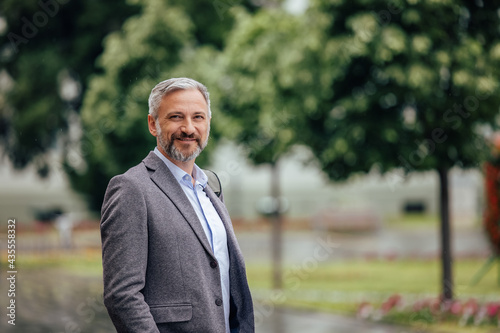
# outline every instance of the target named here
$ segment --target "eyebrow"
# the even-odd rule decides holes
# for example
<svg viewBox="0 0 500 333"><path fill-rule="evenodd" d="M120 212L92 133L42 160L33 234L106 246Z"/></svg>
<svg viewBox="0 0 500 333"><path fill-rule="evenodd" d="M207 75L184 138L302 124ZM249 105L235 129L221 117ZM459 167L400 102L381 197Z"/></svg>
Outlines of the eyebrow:
<svg viewBox="0 0 500 333"><path fill-rule="evenodd" d="M174 115L183 115L186 113L183 111L170 111L164 116L167 117ZM196 115L203 115L208 116L208 112L207 111L203 111L199 110L201 111L195 111L191 114Z"/></svg>

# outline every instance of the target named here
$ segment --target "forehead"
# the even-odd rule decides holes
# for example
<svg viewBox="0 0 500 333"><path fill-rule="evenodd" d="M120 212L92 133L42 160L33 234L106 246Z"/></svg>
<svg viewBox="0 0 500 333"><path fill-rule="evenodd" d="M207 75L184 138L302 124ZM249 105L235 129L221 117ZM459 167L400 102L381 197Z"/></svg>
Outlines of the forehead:
<svg viewBox="0 0 500 333"><path fill-rule="evenodd" d="M196 89L191 89L187 90L178 90L170 93L163 97L161 102L160 109L166 111L203 111L208 112L208 106L206 101L204 97L201 92Z"/></svg>

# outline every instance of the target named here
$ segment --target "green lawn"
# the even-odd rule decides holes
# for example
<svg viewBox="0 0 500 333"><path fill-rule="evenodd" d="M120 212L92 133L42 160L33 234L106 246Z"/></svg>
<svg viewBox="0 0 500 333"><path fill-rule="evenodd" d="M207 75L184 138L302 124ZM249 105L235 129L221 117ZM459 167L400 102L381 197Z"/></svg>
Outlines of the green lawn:
<svg viewBox="0 0 500 333"><path fill-rule="evenodd" d="M397 292L404 294L437 294L440 290L440 263L436 260L413 260L379 261L353 260L319 265L316 268L295 266L285 267L284 272L284 289L356 292L372 292L386 294L391 294ZM471 286L470 283L475 275L485 262L483 259L456 260L454 267L455 291L457 298L472 297L500 296L500 288L497 283L497 267L492 268L476 286ZM247 268L248 278L252 287L258 289L267 289L271 287L271 266L251 264Z"/></svg>
<svg viewBox="0 0 500 333"><path fill-rule="evenodd" d="M420 299L438 296L440 289L440 263L436 260L398 260L390 261L368 260L346 260L336 262L305 266L298 265L285 267L283 274L284 287L283 291L272 291L271 286L271 266L252 263L247 265L248 279L255 299L262 303L271 302L277 305L297 307L354 315L361 301L366 301L378 306L391 295L398 293L410 304ZM32 269L51 268L63 269L79 276L98 276L102 274L100 251L93 250L65 254L57 253L38 255L24 255L19 258L18 264L20 271L26 274ZM460 301L475 298L481 302L500 300L500 288L497 283L498 266L493 267L476 286L471 286L470 282L484 263L484 259L469 259L467 260L457 260L454 265L455 295ZM434 330L438 332L472 332L485 333L499 331L492 326L475 328L471 327L461 328L456 323L445 322L431 324L426 330ZM410 313L402 316L390 317L391 320L408 325Z"/></svg>
<svg viewBox="0 0 500 333"><path fill-rule="evenodd" d="M285 267L283 271L284 291L291 294L306 294L311 295L319 293L324 296L330 293L347 295L352 295L355 302L362 295L369 301L376 301L395 293L411 295L425 295L436 296L440 290L440 262L436 260L396 260L392 261L366 260L347 260L330 263L321 263L314 267L303 267L299 264ZM498 266L494 266L477 285L471 287L470 283L485 261L484 259L456 260L453 267L455 286L455 297L461 299L472 297L480 299L496 298L500 299L500 287L497 283ZM102 273L100 252L96 250L65 254L56 253L41 255L24 255L17 261L22 268L59 267L83 274L98 275ZM258 292L271 289L271 269L270 265L250 263L247 267L248 280L252 289Z"/></svg>
<svg viewBox="0 0 500 333"><path fill-rule="evenodd" d="M352 260L333 263L321 264L316 267L285 267L284 272L284 289L280 292L272 291L270 282L271 270L269 266L253 264L247 266L248 278L255 298L261 302L274 302L286 306L301 307L354 315L360 303L366 301L377 307L390 296L397 293L401 295L407 304L413 304L416 300L437 297L440 291L440 263L436 260L414 260L380 261ZM474 298L481 302L500 300L500 288L497 283L497 267L492 268L477 285L471 287L470 283L485 261L481 259L459 260L454 264L455 298L464 301ZM460 327L454 322L441 322L425 328L443 332L492 332L493 327ZM411 320L413 313L405 313L395 316L388 316L389 320L404 324L419 325L423 324Z"/></svg>

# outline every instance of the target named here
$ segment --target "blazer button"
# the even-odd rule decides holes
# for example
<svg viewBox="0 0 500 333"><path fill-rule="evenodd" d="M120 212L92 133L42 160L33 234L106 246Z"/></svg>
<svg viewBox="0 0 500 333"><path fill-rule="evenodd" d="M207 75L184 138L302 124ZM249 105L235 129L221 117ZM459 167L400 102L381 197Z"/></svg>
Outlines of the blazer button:
<svg viewBox="0 0 500 333"><path fill-rule="evenodd" d="M223 302L220 298L218 298L215 300L215 304L218 306L221 306Z"/></svg>
<svg viewBox="0 0 500 333"><path fill-rule="evenodd" d="M217 261L214 260L210 262L210 267L212 268L216 268L218 265Z"/></svg>

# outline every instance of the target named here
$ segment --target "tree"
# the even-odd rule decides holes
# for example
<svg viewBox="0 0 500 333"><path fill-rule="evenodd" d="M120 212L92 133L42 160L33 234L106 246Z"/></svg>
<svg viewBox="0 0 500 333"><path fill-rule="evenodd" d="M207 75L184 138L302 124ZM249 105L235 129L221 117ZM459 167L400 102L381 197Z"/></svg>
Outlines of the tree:
<svg viewBox="0 0 500 333"><path fill-rule="evenodd" d="M300 140L308 145L318 158L326 174L333 180L342 180L354 173L364 173L374 169L387 174L392 187L405 178L396 170L410 171L436 170L439 177L443 275L443 299L448 300L453 297L453 288L449 226L448 172L452 167L469 168L477 167L485 148L484 131L491 127L498 127L498 108L500 97L496 92L500 85L498 72L500 57L500 42L497 29L500 20L497 14L498 6L484 2L449 1L392 1L366 0L348 1L314 0L305 16L318 23L310 37L320 40L323 47L315 55L315 71L323 71L317 93L305 95L314 107L304 109L306 115Z"/></svg>
<svg viewBox="0 0 500 333"><path fill-rule="evenodd" d="M272 217L273 288L282 288L281 265L281 240L282 210L280 198L279 160L288 153L296 142L296 130L299 126L297 116L300 96L298 92L301 88L295 78L297 74L309 75L305 72L299 73L289 70L300 65L303 57L301 50L310 43L305 33L307 30L301 18L290 14L281 9L263 9L253 15L241 8L235 8L232 13L236 19L237 24L229 35L222 56L222 65L223 75L215 85L219 91L221 112L229 119L230 127L224 134L241 147L251 162L257 165L269 165L271 169L271 185L270 190L274 207L270 213Z"/></svg>
<svg viewBox="0 0 500 333"><path fill-rule="evenodd" d="M155 141L147 129L146 122L148 112L147 101L151 88L162 79L162 72L173 67L181 61L181 53L193 42L191 21L181 9L168 7L168 3L160 0L143 1L141 14L128 19L121 30L107 36L104 42L104 51L97 64L103 69L103 74L92 76L81 110L81 120L83 132L80 143L68 154L67 167L74 188L81 192L88 194L91 208L99 210L109 178L124 171L139 162L149 147L154 147Z"/></svg>
<svg viewBox="0 0 500 333"><path fill-rule="evenodd" d="M69 151L66 163L67 170L74 188L88 196L91 209L99 211L107 184L111 177L122 172L141 161L148 149L154 148L155 140L147 128L148 97L152 88L159 82L170 77L183 76L190 76L206 84L210 90L210 84L218 74L218 49L223 44L225 33L229 30L235 21L221 8L211 4L201 15L196 1L156 0L137 1L141 7L141 13L126 20L121 30L108 35L104 42L104 51L97 64L103 72L92 77L84 99L81 114L83 134L79 143ZM210 144L197 161L201 166L207 161L214 144ZM217 139L223 122L216 121L212 127L211 134L212 141ZM217 98L217 93L211 95L214 103ZM253 6L247 3L248 8Z"/></svg>
<svg viewBox="0 0 500 333"><path fill-rule="evenodd" d="M70 109L79 109L82 93L86 88L86 82L89 75L95 71L94 62L102 50L101 41L106 34L119 28L125 18L137 12L137 6L131 6L123 0L113 0L105 2L93 0L88 1L74 0L70 1L56 0L28 1L6 0L1 3L0 14L0 25L5 24L5 28L0 30L0 58L2 83L0 89L0 146L16 168L21 169L31 164L35 166L41 176L47 176L50 170L50 152L56 144L58 139L67 138Z"/></svg>
<svg viewBox="0 0 500 333"><path fill-rule="evenodd" d="M51 152L62 150L75 187L90 198L96 195L92 208L96 210L101 203L97 203L102 196L103 185L96 186L91 183L106 183L111 174L104 175L98 172L92 176L77 177L74 169L83 170L81 153L75 153L74 136L78 129L79 113L91 76L105 72L106 68L95 66L96 60L103 51L103 38L112 32L119 30L126 19L140 13L149 4L148 0L113 0L107 1L83 0L3 0L0 6L0 113L0 146L4 154L18 170L33 164L41 177L48 176L53 166ZM235 3L231 0L200 1L192 0L168 0L161 8L159 15L172 11L179 12L189 21L191 38L186 43L192 47L208 44L220 49L230 28L234 22L228 12ZM156 72L156 66L167 67L161 58L157 57L147 64L149 71ZM87 135L101 136L102 129L86 127ZM240 2L250 10L257 8L251 1ZM88 140L84 139L82 150L85 159L86 149L90 149ZM159 40L162 36L149 36L148 41ZM106 127L105 132L110 130L108 123L99 125ZM118 98L123 100L122 91L118 91ZM174 45L165 45L167 50ZM163 31L155 30L162 35Z"/></svg>

